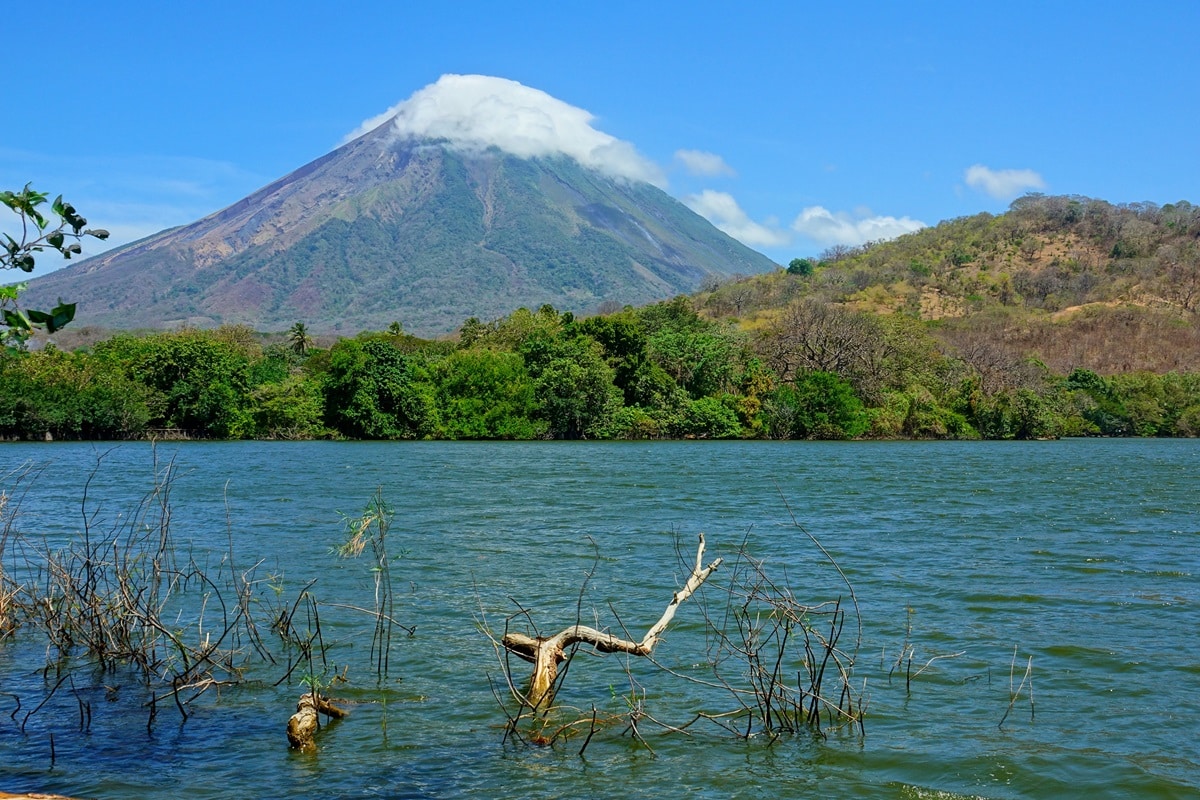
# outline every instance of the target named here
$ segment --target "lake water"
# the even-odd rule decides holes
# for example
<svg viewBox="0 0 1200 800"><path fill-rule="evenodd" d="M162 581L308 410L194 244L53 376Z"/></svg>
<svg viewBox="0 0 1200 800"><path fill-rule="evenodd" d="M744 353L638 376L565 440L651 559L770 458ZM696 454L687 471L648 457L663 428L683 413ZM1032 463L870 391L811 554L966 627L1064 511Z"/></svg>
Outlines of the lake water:
<svg viewBox="0 0 1200 800"><path fill-rule="evenodd" d="M388 680L378 682L368 657L373 619L334 605L320 611L329 661L350 680L332 691L351 707L351 716L321 732L317 753L289 752L283 730L301 690L298 680L274 688L286 665L257 667L246 685L201 697L186 723L168 706L148 729L143 699L128 676L74 673L75 692L90 702L90 725L82 732L79 699L62 691L20 729L20 720L45 694L45 643L23 632L0 646L0 790L40 790L94 798L395 797L889 797L1200 797L1200 441L1068 440L1024 443L171 443L157 446L158 461L175 460L171 529L177 545L202 563L216 564L232 539L239 570L261 561L255 574L289 597L314 578L312 593L326 603L372 607L373 585L368 564L329 553L343 538L342 516L360 513L377 488L396 513L389 536L397 617L417 633L394 638ZM854 587L864 620L855 678L868 701L865 729L743 740L701 723L682 734L644 726L645 746L616 728L598 731L580 758L580 739L546 748L503 741L503 715L491 689L501 670L479 620L502 630L505 617L523 605L544 632L566 627L581 607L585 620L641 632L657 619L682 577L677 546L693 559L696 535L705 532L711 556L731 556L743 542L806 603L846 597L846 586L791 515L833 555ZM0 444L0 472L30 462L41 471L25 484L16 528L52 545L82 529L84 483L94 531L131 512L153 481L150 445L54 444ZM734 706L640 659L579 653L558 699L584 709L619 710L633 674L651 715L672 725ZM684 603L656 656L665 666L687 672L706 657L698 599ZM915 650L914 668L942 655L910 683L889 673L907 638ZM706 598L717 603L725 567L711 578ZM1031 664L1032 690L1009 700ZM856 637L851 619L841 644Z"/></svg>

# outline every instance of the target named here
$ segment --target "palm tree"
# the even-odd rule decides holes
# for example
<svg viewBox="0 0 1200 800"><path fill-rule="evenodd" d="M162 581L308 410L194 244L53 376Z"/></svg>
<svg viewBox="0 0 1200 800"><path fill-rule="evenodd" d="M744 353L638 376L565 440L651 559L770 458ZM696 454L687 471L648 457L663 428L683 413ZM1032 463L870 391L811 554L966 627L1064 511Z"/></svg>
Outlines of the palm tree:
<svg viewBox="0 0 1200 800"><path fill-rule="evenodd" d="M289 336L291 343L293 352L302 355L306 354L308 349L313 342L308 333L306 326L301 322L297 322L289 329Z"/></svg>

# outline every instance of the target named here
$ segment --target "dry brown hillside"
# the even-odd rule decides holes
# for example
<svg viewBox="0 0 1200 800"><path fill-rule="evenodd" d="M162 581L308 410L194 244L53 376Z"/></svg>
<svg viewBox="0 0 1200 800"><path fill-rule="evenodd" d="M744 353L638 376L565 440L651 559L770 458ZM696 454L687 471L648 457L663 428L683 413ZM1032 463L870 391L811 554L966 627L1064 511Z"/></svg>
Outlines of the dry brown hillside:
<svg viewBox="0 0 1200 800"><path fill-rule="evenodd" d="M710 317L730 318L751 332L772 327L788 305L806 297L878 315L899 314L922 321L947 350L969 361L1038 359L1060 374L1079 366L1104 374L1146 370L1157 372L1200 370L1200 207L1184 202L1160 206L1148 203L1117 205L1090 198L1031 195L1017 200L1004 215L981 214L949 221L888 242L854 248L836 247L796 267L794 275L783 271L708 286L697 301Z"/></svg>

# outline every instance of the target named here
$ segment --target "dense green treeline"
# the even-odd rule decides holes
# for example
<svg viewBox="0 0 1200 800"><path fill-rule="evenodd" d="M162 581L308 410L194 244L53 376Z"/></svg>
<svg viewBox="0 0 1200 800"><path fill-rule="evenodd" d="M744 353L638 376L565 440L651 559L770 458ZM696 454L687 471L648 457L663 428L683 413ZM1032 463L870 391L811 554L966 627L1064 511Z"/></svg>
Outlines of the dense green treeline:
<svg viewBox="0 0 1200 800"><path fill-rule="evenodd" d="M1056 375L1037 360L991 365L945 355L922 323L905 315L878 316L809 300L793 303L770 324L750 334L698 315L689 297L581 320L546 306L535 312L524 309L488 324L472 318L464 324L458 341L427 341L393 329L338 341L327 349L314 348L301 323L294 327L289 340L268 342L245 327L115 336L84 350L11 353L0 359L0 438L117 439L175 436L202 438L532 439L675 438L975 438L1022 439L1074 435L1193 436L1200 434L1200 375L1191 373L1099 375L1083 368Z"/></svg>

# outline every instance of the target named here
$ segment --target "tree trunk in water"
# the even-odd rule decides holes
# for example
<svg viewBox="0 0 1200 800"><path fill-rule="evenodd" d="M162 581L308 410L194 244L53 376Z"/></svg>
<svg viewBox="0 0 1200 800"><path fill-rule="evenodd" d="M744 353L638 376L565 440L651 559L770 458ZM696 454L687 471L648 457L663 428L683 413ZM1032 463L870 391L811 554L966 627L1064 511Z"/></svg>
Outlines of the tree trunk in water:
<svg viewBox="0 0 1200 800"><path fill-rule="evenodd" d="M577 644L590 644L600 653L622 652L640 656L650 656L680 604L693 594L722 562L720 557L704 568L703 557L705 546L704 535L700 534L696 561L690 576L683 589L675 593L660 619L651 627L640 642L633 642L583 625L574 625L550 637L532 637L519 633L506 633L502 640L503 646L510 652L535 665L526 695L520 700L535 712L547 710L553 703L559 664L566 659L565 649Z"/></svg>
<svg viewBox="0 0 1200 800"><path fill-rule="evenodd" d="M330 700L313 691L300 696L296 712L289 720L287 727L287 735L290 746L294 749L307 750L315 748L315 736L320 727L318 713L323 713L332 718L339 719L346 717L348 712L332 704Z"/></svg>

